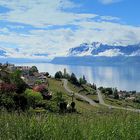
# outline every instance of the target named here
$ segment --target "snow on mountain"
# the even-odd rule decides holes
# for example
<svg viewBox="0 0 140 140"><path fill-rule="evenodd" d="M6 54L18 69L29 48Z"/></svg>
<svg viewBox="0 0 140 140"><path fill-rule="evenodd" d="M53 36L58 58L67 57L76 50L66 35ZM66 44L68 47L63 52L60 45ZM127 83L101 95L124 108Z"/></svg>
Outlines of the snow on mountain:
<svg viewBox="0 0 140 140"><path fill-rule="evenodd" d="M84 43L77 47L73 48L71 48L68 52L67 56L105 56L109 57L118 56L140 56L140 44L139 44L124 46L113 44L114 45L103 44L98 42L94 42L90 44L86 43Z"/></svg>

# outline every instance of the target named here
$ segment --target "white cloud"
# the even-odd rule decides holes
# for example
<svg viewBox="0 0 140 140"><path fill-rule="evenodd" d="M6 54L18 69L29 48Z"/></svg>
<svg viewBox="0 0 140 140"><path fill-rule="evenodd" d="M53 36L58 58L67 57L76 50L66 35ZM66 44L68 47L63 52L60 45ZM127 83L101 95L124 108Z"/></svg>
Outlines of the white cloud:
<svg viewBox="0 0 140 140"><path fill-rule="evenodd" d="M109 4L116 3L121 1L123 0L99 0L99 2L101 2L103 4Z"/></svg>
<svg viewBox="0 0 140 140"><path fill-rule="evenodd" d="M3 45L3 49L6 49L7 55L11 57L18 57L16 58L22 57L24 58L29 57L40 58L44 58L47 56L35 56L36 53L43 54L49 54L50 59L55 56L66 55L69 48L75 47L82 43L87 42L91 42L96 41L104 43L124 45L133 44L140 42L140 27L136 27L127 25L123 25L114 21L120 21L120 19L116 17L106 16L101 16L94 14L77 13L71 12L67 12L63 9L70 8L74 8L78 5L76 5L69 0L29 0L0 0L0 4L9 8L12 9L11 11L6 13L0 14L0 18L7 21L12 22L28 24L37 28L28 29L28 33L17 32L16 29L21 30L25 29L24 25L9 25L5 27L0 29L0 41L5 42L11 44L15 44L18 48L18 52L13 48L8 47ZM94 18L99 18L100 22L95 21ZM67 25L67 28L66 28L62 25ZM116 50L112 53L118 53ZM111 54L111 51L105 53ZM55 24L58 28L55 28ZM44 29L48 27L48 30ZM53 29L49 29L50 26ZM74 26L77 29L73 29ZM15 29L15 31L12 30Z"/></svg>
<svg viewBox="0 0 140 140"><path fill-rule="evenodd" d="M63 10L70 8L76 7L78 5L76 5L69 0L51 0L53 1L47 0L7 0L0 0L0 4L9 8L12 9L11 11L3 14L0 14L0 19L3 20L1 19L7 20L12 22L16 22L33 25L33 26L42 27L52 25L64 25L71 24L73 21L86 19L91 18L93 18L97 15L91 14L77 14L70 12L66 12Z"/></svg>

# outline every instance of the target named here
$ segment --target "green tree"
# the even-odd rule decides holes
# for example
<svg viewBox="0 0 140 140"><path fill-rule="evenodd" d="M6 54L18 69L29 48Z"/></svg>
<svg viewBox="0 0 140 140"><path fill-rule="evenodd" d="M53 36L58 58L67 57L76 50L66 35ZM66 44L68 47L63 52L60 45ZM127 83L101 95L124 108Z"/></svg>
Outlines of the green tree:
<svg viewBox="0 0 140 140"><path fill-rule="evenodd" d="M85 76L83 74L83 77L79 79L79 83L80 85L88 83L87 82Z"/></svg>
<svg viewBox="0 0 140 140"><path fill-rule="evenodd" d="M55 73L55 79L59 79L63 78L63 75L61 71L59 71Z"/></svg>
<svg viewBox="0 0 140 140"><path fill-rule="evenodd" d="M29 71L29 75L33 75L34 72L38 72L38 70L36 66L32 66Z"/></svg>
<svg viewBox="0 0 140 140"><path fill-rule="evenodd" d="M114 99L119 99L118 91L116 88L114 89L113 90Z"/></svg>
<svg viewBox="0 0 140 140"><path fill-rule="evenodd" d="M83 84L86 84L87 82L87 81L84 75L83 76Z"/></svg>
<svg viewBox="0 0 140 140"><path fill-rule="evenodd" d="M70 80L73 84L78 85L79 83L74 73L72 73L70 79Z"/></svg>
<svg viewBox="0 0 140 140"><path fill-rule="evenodd" d="M10 81L13 85L14 83L17 89L16 92L19 93L23 93L27 87L27 85L21 78L21 71L17 70L15 71L12 73L11 73L10 77Z"/></svg>

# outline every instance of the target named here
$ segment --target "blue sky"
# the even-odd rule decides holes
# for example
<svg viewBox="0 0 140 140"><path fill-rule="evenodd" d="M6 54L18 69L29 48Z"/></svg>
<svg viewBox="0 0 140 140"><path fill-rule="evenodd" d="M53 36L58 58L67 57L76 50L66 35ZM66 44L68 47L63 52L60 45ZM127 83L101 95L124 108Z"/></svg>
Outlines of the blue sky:
<svg viewBox="0 0 140 140"><path fill-rule="evenodd" d="M0 53L1 51L0 57L27 58L52 58L56 56L61 56L66 55L69 48L75 47L84 42L90 43L96 41L109 44L118 44L124 46L130 44L135 44L140 42L140 20L139 16L140 10L139 8L140 2L139 0L52 0L0 0Z"/></svg>
<svg viewBox="0 0 140 140"><path fill-rule="evenodd" d="M115 17L119 17L122 21L124 23L137 26L140 26L140 18L137 17L139 17L140 9L140 1L138 0L117 0L119 1L111 0L72 0L78 4L79 3L81 3L83 6L83 8L77 9L75 9L75 11L81 13L81 12L88 13L92 13L102 15L107 15Z"/></svg>

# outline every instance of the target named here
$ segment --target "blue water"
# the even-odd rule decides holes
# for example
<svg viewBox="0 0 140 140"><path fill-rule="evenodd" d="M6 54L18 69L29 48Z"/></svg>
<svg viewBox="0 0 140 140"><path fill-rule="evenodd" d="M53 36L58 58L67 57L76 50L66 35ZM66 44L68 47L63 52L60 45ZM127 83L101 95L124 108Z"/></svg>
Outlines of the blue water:
<svg viewBox="0 0 140 140"><path fill-rule="evenodd" d="M59 70L63 71L65 67L67 70L67 72L71 73L71 72L75 73L77 77L81 77L84 74L88 82L92 83L94 82L97 86L112 87L116 87L120 90L135 90L140 92L140 67L136 66L111 66L83 66L65 65L60 65L45 63L23 63L21 64L15 64L18 65L33 66L33 65L37 66L40 72L48 72L52 75L54 75L56 71L60 71Z"/></svg>

